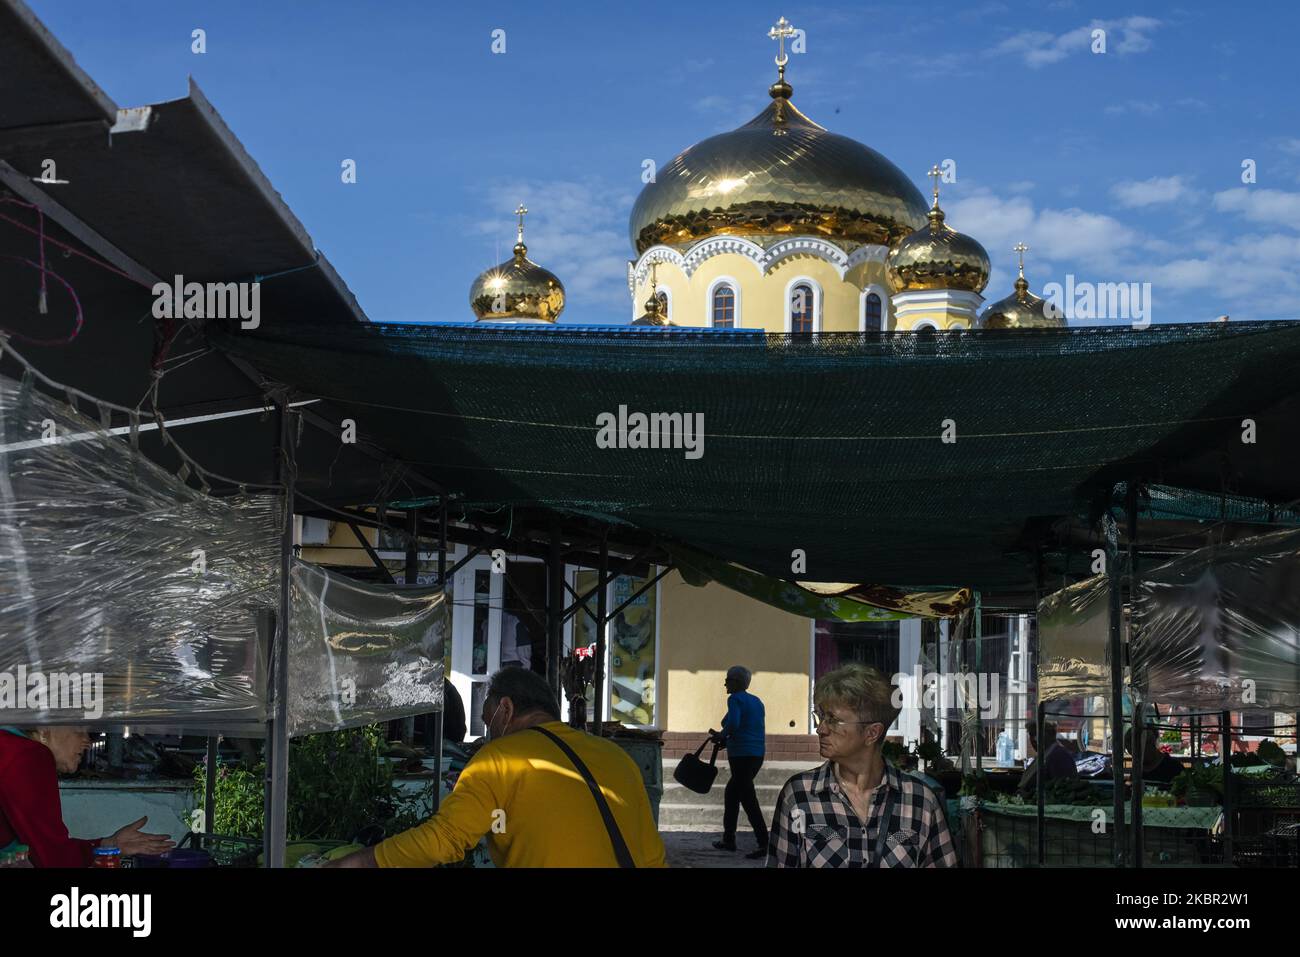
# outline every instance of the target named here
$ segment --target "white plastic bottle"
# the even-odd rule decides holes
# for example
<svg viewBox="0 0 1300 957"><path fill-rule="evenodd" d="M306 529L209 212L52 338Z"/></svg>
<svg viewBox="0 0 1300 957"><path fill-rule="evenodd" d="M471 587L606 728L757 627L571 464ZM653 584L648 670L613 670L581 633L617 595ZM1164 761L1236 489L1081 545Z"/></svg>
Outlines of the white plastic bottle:
<svg viewBox="0 0 1300 957"><path fill-rule="evenodd" d="M996 763L998 767L1012 767L1014 764L1014 743L1008 732L1004 729L1000 734L997 741L997 750Z"/></svg>

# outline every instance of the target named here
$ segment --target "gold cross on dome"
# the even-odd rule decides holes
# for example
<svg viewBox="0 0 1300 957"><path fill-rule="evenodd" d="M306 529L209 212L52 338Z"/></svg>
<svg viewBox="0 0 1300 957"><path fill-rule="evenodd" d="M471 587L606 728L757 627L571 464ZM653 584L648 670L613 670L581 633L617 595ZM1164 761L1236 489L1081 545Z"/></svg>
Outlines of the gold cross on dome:
<svg viewBox="0 0 1300 957"><path fill-rule="evenodd" d="M782 15L777 24L769 31L768 38L777 40L779 45L779 52L775 63L780 67L784 67L788 60L784 47L784 42L786 38L794 36L797 32L787 20Z"/></svg>
<svg viewBox="0 0 1300 957"><path fill-rule="evenodd" d="M1023 277L1024 253L1031 248L1022 242L1018 242L1013 248L1013 251L1018 253L1019 263L1019 268L1020 276Z"/></svg>
<svg viewBox="0 0 1300 957"><path fill-rule="evenodd" d="M518 241L522 243L524 224L524 217L530 211L521 203L514 213L518 216Z"/></svg>
<svg viewBox="0 0 1300 957"><path fill-rule="evenodd" d="M932 180L933 188L934 206L938 207L939 187L939 183L942 176L942 169L936 164L931 167L927 174Z"/></svg>

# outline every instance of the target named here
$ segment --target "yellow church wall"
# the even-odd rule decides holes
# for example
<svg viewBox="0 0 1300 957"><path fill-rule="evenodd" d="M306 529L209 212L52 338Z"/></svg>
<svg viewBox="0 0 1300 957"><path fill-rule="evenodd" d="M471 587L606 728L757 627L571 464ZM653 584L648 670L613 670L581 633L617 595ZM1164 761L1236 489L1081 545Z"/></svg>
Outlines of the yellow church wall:
<svg viewBox="0 0 1300 957"><path fill-rule="evenodd" d="M657 270L657 288L668 290L670 301L670 320L678 326L709 326L712 320L711 290L717 280L725 277L735 281L739 292L738 326L763 329L769 332L785 332L787 290L796 279L809 278L820 291L821 330L826 331L855 331L859 329L862 290L867 284L879 286L884 310L890 311L888 286L883 263L869 262L855 266L843 280L837 267L814 255L797 255L781 261L766 274L761 274L751 259L736 253L723 253L706 259L688 279L678 267L670 263L659 263ZM642 315L644 302L649 298L651 287L648 279L636 288L634 299L636 316Z"/></svg>
<svg viewBox="0 0 1300 957"><path fill-rule="evenodd" d="M767 734L808 734L809 719L810 620L768 606L713 583L698 588L685 583L677 572L672 572L661 581L660 612L660 708L666 716L666 732L701 732L717 726L726 709L725 670L739 663L755 673L750 690L764 701Z"/></svg>
<svg viewBox="0 0 1300 957"><path fill-rule="evenodd" d="M302 546L301 555L303 560L317 564L354 566L372 564L365 550L361 547L347 522L331 522L331 531L326 547ZM359 526L361 533L374 548L378 545L378 531L373 528Z"/></svg>
<svg viewBox="0 0 1300 957"><path fill-rule="evenodd" d="M972 327L969 319L963 316L953 316L943 310L927 310L914 313L909 313L905 319L900 322L898 328L902 330L913 329L923 322L931 322L938 328L942 330Z"/></svg>

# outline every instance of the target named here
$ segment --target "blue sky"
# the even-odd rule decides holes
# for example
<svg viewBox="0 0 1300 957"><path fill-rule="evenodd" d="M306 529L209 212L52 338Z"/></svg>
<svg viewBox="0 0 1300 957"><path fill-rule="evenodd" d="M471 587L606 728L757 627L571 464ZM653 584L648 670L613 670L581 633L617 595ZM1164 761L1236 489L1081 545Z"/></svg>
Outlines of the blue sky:
<svg viewBox="0 0 1300 957"><path fill-rule="evenodd" d="M569 290L564 322L627 322L628 217L646 157L662 164L697 140L740 124L763 108L774 72L768 29L781 14L807 33L807 52L793 56L788 70L796 104L820 124L879 149L926 189L925 171L934 161L956 160L958 181L944 189L949 224L980 239L994 262L990 300L1010 292L1016 240L1028 242L1027 273L1035 290L1052 281L1151 282L1154 321L1300 317L1300 114L1294 45L1300 14L1292 4L979 3L791 4L764 7L745 2L432 4L427 2L86 0L27 0L90 75L123 107L183 97L191 73L376 321L468 320L468 288L476 273L508 257L517 202L528 204L530 256L558 274ZM358 183L342 184L340 163L357 160ZM1092 28L1106 29L1107 52L1090 52ZM191 53L193 29L207 31L207 53ZM494 29L505 30L506 53L490 52ZM1257 183L1241 183L1245 159L1256 161Z"/></svg>

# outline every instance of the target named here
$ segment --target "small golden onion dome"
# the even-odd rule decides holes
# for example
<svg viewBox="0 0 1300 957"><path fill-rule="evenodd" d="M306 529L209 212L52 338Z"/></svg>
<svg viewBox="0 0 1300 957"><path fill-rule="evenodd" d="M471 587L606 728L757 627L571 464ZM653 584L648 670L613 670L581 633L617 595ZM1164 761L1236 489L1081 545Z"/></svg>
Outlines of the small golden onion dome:
<svg viewBox="0 0 1300 957"><path fill-rule="evenodd" d="M1022 271L1014 285L1015 290L1013 294L988 306L979 316L977 328L1000 329L1044 328L1063 328L1068 324L1050 302L1031 293Z"/></svg>
<svg viewBox="0 0 1300 957"><path fill-rule="evenodd" d="M662 302L656 292L652 291L644 306L645 311L643 315L632 321L632 325L645 326L672 326L676 324L667 320L664 314Z"/></svg>
<svg viewBox="0 0 1300 957"><path fill-rule="evenodd" d="M479 275L471 287L470 304L478 321L537 322L555 323L565 306L565 289L555 275L527 258L527 247L523 241L523 217L528 211L521 205L516 211L519 221L517 242L513 248L513 258Z"/></svg>
<svg viewBox="0 0 1300 957"><path fill-rule="evenodd" d="M476 278L470 290L470 304L478 321L529 321L555 323L565 306L565 293L563 285L555 275L527 258L527 248L521 243L515 246L515 254L512 259L488 270Z"/></svg>
<svg viewBox="0 0 1300 957"><path fill-rule="evenodd" d="M987 286L991 266L987 252L976 240L947 226L937 201L928 214L928 224L905 238L886 258L886 268L890 283L896 291L947 289L963 290L979 293Z"/></svg>
<svg viewBox="0 0 1300 957"><path fill-rule="evenodd" d="M656 178L642 189L630 216L630 239L638 254L657 244L685 245L715 234L778 238L784 235L814 235L847 244L894 245L925 224L926 205L922 195L899 168L878 152L850 138L830 132L804 115L789 101L793 89L782 78L769 89L773 102L752 120L733 131L716 135L689 147L657 172Z"/></svg>

